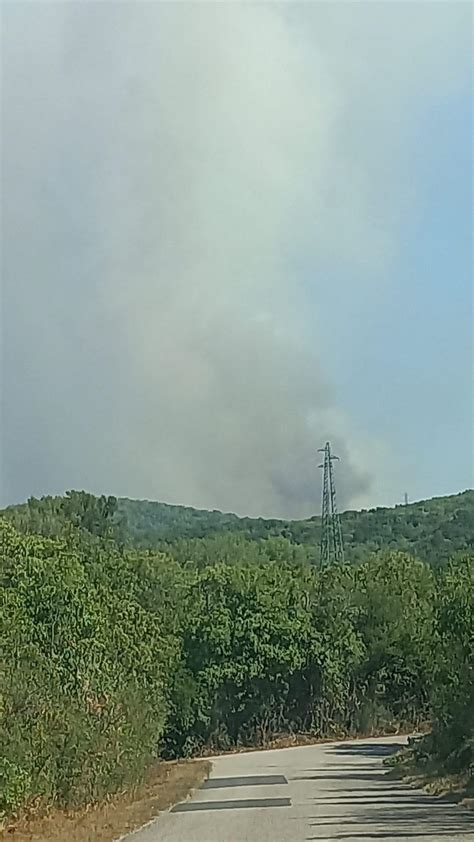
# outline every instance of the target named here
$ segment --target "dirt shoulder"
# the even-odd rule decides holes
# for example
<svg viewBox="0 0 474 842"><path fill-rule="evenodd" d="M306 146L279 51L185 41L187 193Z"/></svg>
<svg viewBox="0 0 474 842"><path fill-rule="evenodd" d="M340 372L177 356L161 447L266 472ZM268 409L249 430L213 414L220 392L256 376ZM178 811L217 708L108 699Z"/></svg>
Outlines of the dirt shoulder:
<svg viewBox="0 0 474 842"><path fill-rule="evenodd" d="M446 774L434 765L419 765L414 761L412 753L408 750L400 755L397 762L389 769L388 775L391 779L400 780L414 787L423 788L428 793L456 803L465 808L474 809L474 783L471 776L467 774Z"/></svg>
<svg viewBox="0 0 474 842"><path fill-rule="evenodd" d="M142 826L175 803L185 799L193 789L200 785L209 775L211 764L208 760L185 761L161 763L156 769L151 772L146 782L132 792L122 793L112 797L107 801L78 811L64 812L57 811L44 818L25 820L15 825L11 825L0 831L0 839L4 842L75 842L114 842L133 830Z"/></svg>
<svg viewBox="0 0 474 842"><path fill-rule="evenodd" d="M472 779L466 775L446 775L440 774L434 775L419 774L405 777L406 782L423 787L429 794L438 796L454 802L468 809L474 809L474 788Z"/></svg>

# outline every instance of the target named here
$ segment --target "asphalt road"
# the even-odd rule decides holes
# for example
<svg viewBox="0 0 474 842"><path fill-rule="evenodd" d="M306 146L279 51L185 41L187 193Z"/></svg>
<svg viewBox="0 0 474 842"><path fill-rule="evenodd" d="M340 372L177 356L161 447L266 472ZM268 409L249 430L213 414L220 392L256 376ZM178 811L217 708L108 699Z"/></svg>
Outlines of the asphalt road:
<svg viewBox="0 0 474 842"><path fill-rule="evenodd" d="M385 777L384 758L400 746L400 739L384 738L230 755L214 758L210 779L188 800L176 806L144 828L127 837L127 842L296 842L340 840L356 842L363 840L384 840L392 842L417 839L432 842L474 842L474 814Z"/></svg>

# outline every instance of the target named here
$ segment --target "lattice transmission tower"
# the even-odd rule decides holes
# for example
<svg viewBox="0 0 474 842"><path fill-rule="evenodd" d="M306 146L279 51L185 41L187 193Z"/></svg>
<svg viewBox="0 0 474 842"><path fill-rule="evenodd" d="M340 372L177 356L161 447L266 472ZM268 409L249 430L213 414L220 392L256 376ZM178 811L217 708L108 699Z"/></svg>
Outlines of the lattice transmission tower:
<svg viewBox="0 0 474 842"><path fill-rule="evenodd" d="M342 563L344 559L344 551L341 525L337 507L335 483L332 463L340 458L331 453L330 443L329 442L317 452L324 452L324 461L319 467L323 469L322 513L321 526L321 542L320 546L321 556L321 565L326 565L332 562Z"/></svg>

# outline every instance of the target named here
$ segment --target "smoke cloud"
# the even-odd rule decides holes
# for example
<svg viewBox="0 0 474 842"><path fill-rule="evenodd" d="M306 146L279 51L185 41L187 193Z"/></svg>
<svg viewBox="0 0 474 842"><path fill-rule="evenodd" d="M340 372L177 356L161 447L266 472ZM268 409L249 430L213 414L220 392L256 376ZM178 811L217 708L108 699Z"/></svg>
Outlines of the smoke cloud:
<svg viewBox="0 0 474 842"><path fill-rule="evenodd" d="M199 4L43 3L9 5L4 22L4 93L3 484L3 503L73 487L259 515L302 517L314 513L318 500L317 449L329 437L342 460L337 473L342 505L359 505L373 496L373 475L386 467L390 458L386 442L367 443L344 411L328 375L317 326L328 317L324 269L336 263L343 279L337 297L368 296L367 314L382 301L387 266L396 250L404 216L417 202L399 173L405 167L403 133L428 87L441 95L457 84L451 55L462 20L431 3L429 12L413 3L402 12L387 5L359 4L357 14L343 4ZM362 273L367 287L355 289L351 278ZM350 335L343 352L350 366Z"/></svg>

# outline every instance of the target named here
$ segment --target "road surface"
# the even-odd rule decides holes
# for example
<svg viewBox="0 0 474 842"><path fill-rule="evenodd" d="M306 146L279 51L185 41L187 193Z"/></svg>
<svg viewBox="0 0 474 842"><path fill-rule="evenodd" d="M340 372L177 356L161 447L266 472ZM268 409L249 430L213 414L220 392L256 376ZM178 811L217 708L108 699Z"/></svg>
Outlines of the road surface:
<svg viewBox="0 0 474 842"><path fill-rule="evenodd" d="M188 800L176 806L144 828L128 836L126 842L298 842L340 840L344 842L360 842L364 840L383 840L387 842L420 841L435 842L474 842L474 814L398 782L386 779L382 760L402 744L395 738L335 743L214 757L211 778Z"/></svg>

